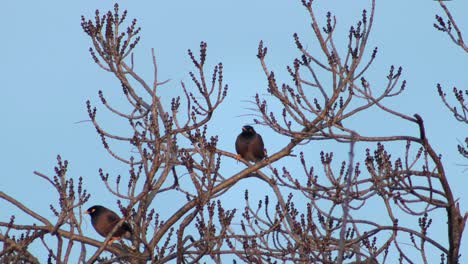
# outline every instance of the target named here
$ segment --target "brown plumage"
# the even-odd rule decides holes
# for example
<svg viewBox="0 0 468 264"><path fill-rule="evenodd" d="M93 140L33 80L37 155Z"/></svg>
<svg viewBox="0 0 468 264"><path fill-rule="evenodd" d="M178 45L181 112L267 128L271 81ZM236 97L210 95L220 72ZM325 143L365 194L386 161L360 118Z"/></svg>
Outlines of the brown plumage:
<svg viewBox="0 0 468 264"><path fill-rule="evenodd" d="M121 219L116 213L109 209L100 205L96 205L91 207L85 211L85 214L89 214L91 218L91 222L96 231L103 237L107 237ZM131 240L132 236L132 229L130 225L125 221L113 234L109 244L111 244L114 240L118 240L122 238L129 239Z"/></svg>
<svg viewBox="0 0 468 264"><path fill-rule="evenodd" d="M256 132L252 126L247 125L242 127L242 132L238 136L235 144L236 150L239 156L248 161L257 162L265 158L264 144L261 136Z"/></svg>

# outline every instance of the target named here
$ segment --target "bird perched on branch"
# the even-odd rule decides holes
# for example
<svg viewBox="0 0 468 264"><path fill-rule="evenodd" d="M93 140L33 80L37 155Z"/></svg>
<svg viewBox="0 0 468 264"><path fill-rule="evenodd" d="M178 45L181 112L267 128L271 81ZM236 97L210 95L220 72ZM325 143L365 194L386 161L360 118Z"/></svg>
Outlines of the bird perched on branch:
<svg viewBox="0 0 468 264"><path fill-rule="evenodd" d="M265 158L265 154L264 145L261 135L256 132L252 126L247 125L242 127L242 132L238 136L235 145L238 159L241 157L248 161L257 162Z"/></svg>
<svg viewBox="0 0 468 264"><path fill-rule="evenodd" d="M109 234L119 222L121 219L116 213L109 209L103 206L96 205L91 207L84 212L85 214L89 214L91 218L91 222L96 231L103 237L107 237ZM119 240L123 238L131 240L133 233L131 226L127 222L123 222L121 226L114 232L108 244L112 244L113 240Z"/></svg>

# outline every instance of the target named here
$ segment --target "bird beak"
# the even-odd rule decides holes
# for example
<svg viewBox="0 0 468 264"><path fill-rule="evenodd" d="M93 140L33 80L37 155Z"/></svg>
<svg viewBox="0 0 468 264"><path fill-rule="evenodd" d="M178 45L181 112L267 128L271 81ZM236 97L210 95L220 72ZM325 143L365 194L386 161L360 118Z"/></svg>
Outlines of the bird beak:
<svg viewBox="0 0 468 264"><path fill-rule="evenodd" d="M244 127L242 127L242 131L246 131L248 130Z"/></svg>
<svg viewBox="0 0 468 264"><path fill-rule="evenodd" d="M86 210L86 211L83 212L83 214L90 214L90 212Z"/></svg>

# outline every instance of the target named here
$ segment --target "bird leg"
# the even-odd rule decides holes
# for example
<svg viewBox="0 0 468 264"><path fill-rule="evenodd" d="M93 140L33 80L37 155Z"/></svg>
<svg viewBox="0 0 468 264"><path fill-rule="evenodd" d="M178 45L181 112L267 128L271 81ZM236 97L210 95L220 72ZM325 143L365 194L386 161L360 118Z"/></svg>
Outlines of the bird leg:
<svg viewBox="0 0 468 264"><path fill-rule="evenodd" d="M239 162L241 159L242 158L240 154L237 154L236 157L237 162Z"/></svg>
<svg viewBox="0 0 468 264"><path fill-rule="evenodd" d="M120 240L122 238L120 237L111 237L111 238L107 243L108 246L112 245L114 241Z"/></svg>

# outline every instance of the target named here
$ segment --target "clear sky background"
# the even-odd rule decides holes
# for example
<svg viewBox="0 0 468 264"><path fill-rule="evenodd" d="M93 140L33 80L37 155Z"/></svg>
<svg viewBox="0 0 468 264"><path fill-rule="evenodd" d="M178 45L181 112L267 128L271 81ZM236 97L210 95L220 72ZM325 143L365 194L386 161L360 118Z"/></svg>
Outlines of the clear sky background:
<svg viewBox="0 0 468 264"><path fill-rule="evenodd" d="M88 98L98 106L97 90L102 90L110 98L119 98L121 90L119 83L95 64L89 55L90 39L81 30L80 15L93 19L95 9L100 9L102 13L113 8L114 1L4 1L0 18L2 30L0 72L2 125L0 131L0 165L2 169L0 189L21 201L31 208L51 217L49 204L56 201L56 195L44 181L33 175L34 169L52 176L57 154L70 161L69 176L84 176L87 190L92 194L90 204L109 204L115 209L115 199L105 192L97 172L100 166L113 173L125 173L126 169L109 158L91 124L83 121L88 119L85 102ZM198 53L200 40L208 43L208 64L213 65L220 61L224 64L224 80L230 87L227 101L216 114L210 130L211 135L220 135L220 148L234 152L234 141L242 125L252 122L247 102L257 93L266 94L266 81L256 56L259 39L263 40L269 49L267 61L282 82L290 82L284 68L298 55L292 37L293 32L298 32L310 52L320 52L311 30L308 16L300 1L277 1L259 0L209 1L123 1L120 8L129 10L128 18L138 18L142 39L136 50L136 70L149 81L152 75L151 48L155 49L159 67L159 79L172 79L163 92L172 95L179 93L180 81L190 82L188 71L193 69L186 51L190 48ZM433 28L434 15L443 13L437 2L429 0L377 1L376 18L368 47L369 54L374 46L378 46L379 53L368 78L384 83L390 65L403 66L403 78L407 80L407 89L402 95L385 104L408 115L418 113L424 118L429 139L437 151L443 155L448 177L463 212L468 210L468 173L462 164L468 164L456 151L456 145L466 137L467 127L457 123L438 97L436 84L441 83L449 93L453 86L468 90L468 56L442 33ZM337 43L342 51L346 48L347 31L361 16L362 9L368 6L369 1L317 1L317 18L324 23L326 11L331 10L337 17ZM369 118L355 121L354 127L368 128L376 135L405 134L417 136L417 127L381 118L381 113L370 114ZM446 2L468 40L468 1L455 0ZM281 142L287 142L264 127L258 127L271 154L281 148ZM111 131L119 131L120 123L103 120ZM0 207L0 219L6 219L14 212ZM468 252L466 232L461 252ZM86 233L96 235L89 224ZM468 262L468 258L465 253L460 263ZM317 151L309 157L318 157Z"/></svg>

